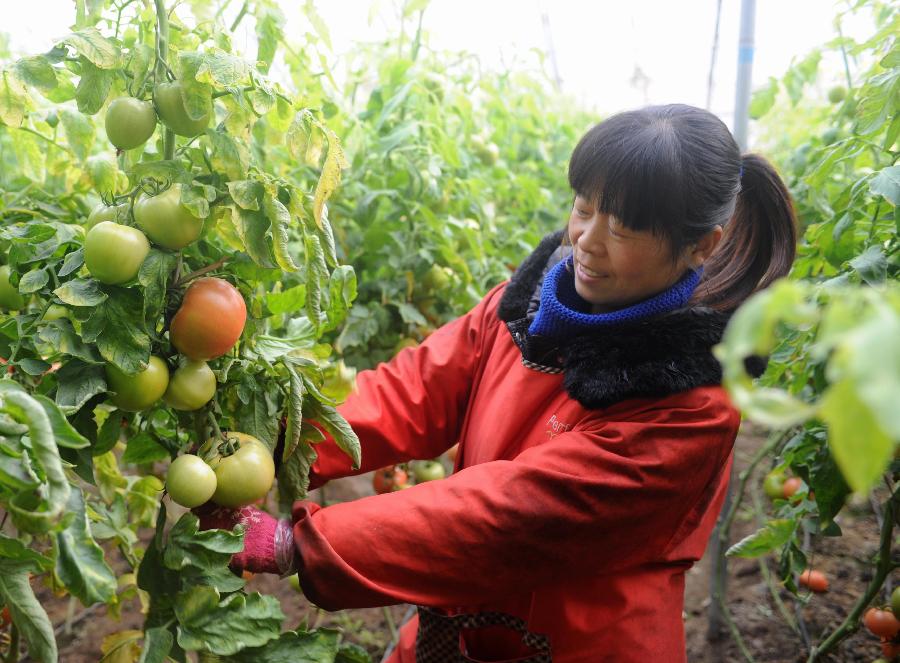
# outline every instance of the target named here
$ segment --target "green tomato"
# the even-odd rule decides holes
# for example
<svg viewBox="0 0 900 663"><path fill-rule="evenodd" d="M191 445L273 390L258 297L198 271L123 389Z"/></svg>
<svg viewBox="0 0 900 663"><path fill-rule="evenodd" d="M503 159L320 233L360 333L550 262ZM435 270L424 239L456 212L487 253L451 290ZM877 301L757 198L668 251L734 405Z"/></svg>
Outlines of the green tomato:
<svg viewBox="0 0 900 663"><path fill-rule="evenodd" d="M448 268L437 265L432 265L423 277L422 284L429 292L441 292L450 286L453 272Z"/></svg>
<svg viewBox="0 0 900 663"><path fill-rule="evenodd" d="M257 439L247 434L235 432L226 432L226 441L211 439L202 446L199 452L214 470L217 478L217 487L212 499L217 504L231 508L237 508L255 503L267 495L274 481L275 469L273 458L267 447ZM229 447L237 446L236 450L228 456Z"/></svg>
<svg viewBox="0 0 900 663"><path fill-rule="evenodd" d="M166 477L166 490L173 501L182 506L192 508L199 506L207 502L215 492L217 483L216 475L212 468L197 455L185 454L175 459L170 465Z"/></svg>
<svg viewBox="0 0 900 663"><path fill-rule="evenodd" d="M412 461L409 466L414 476L416 483L421 483L434 480L443 479L446 475L443 465L438 460L423 460L421 461Z"/></svg>
<svg viewBox="0 0 900 663"><path fill-rule="evenodd" d="M891 597L891 604L892 610L895 615L900 615L900 587L896 587L892 592ZM900 617L897 618L900 619Z"/></svg>
<svg viewBox="0 0 900 663"><path fill-rule="evenodd" d="M112 206L108 206L102 203L93 208L84 225L86 231L91 230L94 226L103 221L119 222L120 218L125 218L127 210L127 204Z"/></svg>
<svg viewBox="0 0 900 663"><path fill-rule="evenodd" d="M156 108L160 118L167 127L180 136L192 137L204 132L209 123L211 115L211 104L202 117L197 119L191 118L185 106L182 85L178 82L160 83L154 88L153 97Z"/></svg>
<svg viewBox="0 0 900 663"><path fill-rule="evenodd" d="M43 317L42 320L46 322L50 322L64 318L68 318L68 309L63 306L55 304L51 304L48 308Z"/></svg>
<svg viewBox="0 0 900 663"><path fill-rule="evenodd" d="M833 104L839 103L845 99L847 90L842 86L833 86L828 92L827 96L829 101Z"/></svg>
<svg viewBox="0 0 900 663"><path fill-rule="evenodd" d="M137 223L154 243L172 250L178 250L192 243L199 237L203 227L204 219L196 218L181 202L181 184L175 184L164 192L155 196L141 196L134 205L134 216Z"/></svg>
<svg viewBox="0 0 900 663"><path fill-rule="evenodd" d="M215 374L204 361L189 360L175 371L171 377L164 398L165 402L175 409L186 411L196 410L207 404L214 396L217 384Z"/></svg>
<svg viewBox="0 0 900 663"><path fill-rule="evenodd" d="M0 267L0 307L9 310L18 310L24 307L25 303L24 299L17 289L10 282L10 276L11 270L8 264Z"/></svg>
<svg viewBox="0 0 900 663"><path fill-rule="evenodd" d="M108 221L104 221L99 223L88 232L84 242L84 259L87 269L94 278L106 284L123 284L135 278L150 250L150 245L145 235L140 230Z"/></svg>
<svg viewBox="0 0 900 663"><path fill-rule="evenodd" d="M153 135L157 122L157 117L153 105L149 102L130 97L120 97L112 101L108 106L105 118L105 124L107 135L111 143L120 150L129 150L144 144Z"/></svg>
<svg viewBox="0 0 900 663"><path fill-rule="evenodd" d="M766 475L763 484L763 488L766 495L772 499L779 499L783 498L783 488L786 478L784 472L782 471L773 470Z"/></svg>
<svg viewBox="0 0 900 663"><path fill-rule="evenodd" d="M114 394L109 400L120 409L127 411L139 411L147 409L159 400L164 394L167 388L169 380L169 371L165 362L159 357L151 356L146 368L134 375L128 375L111 363L106 364L105 369L108 387Z"/></svg>
<svg viewBox="0 0 900 663"><path fill-rule="evenodd" d="M290 586L296 591L300 593L303 593L302 587L301 587L299 578L299 574L295 573L288 578Z"/></svg>

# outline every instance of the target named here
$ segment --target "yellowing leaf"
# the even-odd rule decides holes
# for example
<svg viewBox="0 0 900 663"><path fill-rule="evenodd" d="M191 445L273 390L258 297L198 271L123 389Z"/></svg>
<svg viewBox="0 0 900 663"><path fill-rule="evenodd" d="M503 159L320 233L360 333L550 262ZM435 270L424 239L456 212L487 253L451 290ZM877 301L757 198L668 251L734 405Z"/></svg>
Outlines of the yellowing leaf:
<svg viewBox="0 0 900 663"><path fill-rule="evenodd" d="M319 228L322 229L322 214L325 203L339 185L341 176L341 169L348 166L343 150L336 135L330 130L319 124L319 126L328 138L328 148L324 166L315 190L313 208L314 218Z"/></svg>
<svg viewBox="0 0 900 663"><path fill-rule="evenodd" d="M857 491L868 491L878 482L881 475L889 465L894 449L893 442L879 425L871 410L860 400L852 382L848 380L841 380L828 389L821 402L820 415L829 427L828 441L836 462L851 488Z"/></svg>

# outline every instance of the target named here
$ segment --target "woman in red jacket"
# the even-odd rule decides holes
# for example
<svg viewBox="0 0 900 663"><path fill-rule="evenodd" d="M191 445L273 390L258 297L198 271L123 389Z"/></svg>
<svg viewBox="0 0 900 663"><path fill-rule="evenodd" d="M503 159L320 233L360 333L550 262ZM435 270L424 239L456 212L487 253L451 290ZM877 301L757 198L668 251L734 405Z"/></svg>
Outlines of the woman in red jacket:
<svg viewBox="0 0 900 663"><path fill-rule="evenodd" d="M245 550L234 558L234 567L285 574L298 568L303 589L315 604L330 610L409 603L419 606L418 616L405 626L391 662L514 661L572 663L686 660L682 619L684 573L703 553L723 500L740 417L721 388L721 370L712 352L731 313L747 296L788 272L796 246L795 222L788 192L771 165L756 155L742 155L725 125L712 114L690 106L670 105L617 114L591 129L575 147L568 170L574 200L567 228L544 239L508 282L497 286L472 311L438 330L417 348L402 350L392 361L358 375L358 391L339 409L361 439L364 460L357 470L330 439L318 445L311 487L335 478L417 458L433 458L459 441L455 473L445 480L324 508L306 501L295 503L291 520L279 521L252 508L207 516L204 525L246 524Z"/></svg>

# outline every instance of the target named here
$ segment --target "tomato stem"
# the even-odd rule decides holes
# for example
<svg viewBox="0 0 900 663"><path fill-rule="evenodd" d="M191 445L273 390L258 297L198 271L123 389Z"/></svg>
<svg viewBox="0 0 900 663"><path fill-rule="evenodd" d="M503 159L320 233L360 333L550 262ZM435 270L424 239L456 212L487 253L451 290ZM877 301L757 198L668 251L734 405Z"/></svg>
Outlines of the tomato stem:
<svg viewBox="0 0 900 663"><path fill-rule="evenodd" d="M190 273L179 279L175 284L176 287L183 285L194 279L207 273L215 270L223 266L228 260L228 256L224 256L213 263Z"/></svg>
<svg viewBox="0 0 900 663"><path fill-rule="evenodd" d="M165 7L164 0L155 0L157 19L156 42L156 64L154 74L157 84L161 83L166 81L166 72L170 71L167 63L169 31L168 17ZM165 128L163 139L163 159L168 160L174 159L174 133L170 128Z"/></svg>

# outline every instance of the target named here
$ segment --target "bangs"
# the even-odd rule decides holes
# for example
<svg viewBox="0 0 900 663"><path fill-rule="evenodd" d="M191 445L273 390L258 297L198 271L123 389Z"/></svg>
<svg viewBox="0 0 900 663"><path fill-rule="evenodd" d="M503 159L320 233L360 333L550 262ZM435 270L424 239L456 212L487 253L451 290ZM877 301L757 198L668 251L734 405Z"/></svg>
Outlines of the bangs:
<svg viewBox="0 0 900 663"><path fill-rule="evenodd" d="M689 219L687 194L696 184L690 181L689 170L680 162L678 136L670 119L653 115L645 110L616 114L590 130L579 142L572 155L569 166L569 183L575 193L595 205L603 212L617 218L625 227L637 231L647 231L673 241L680 225Z"/></svg>

